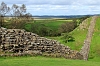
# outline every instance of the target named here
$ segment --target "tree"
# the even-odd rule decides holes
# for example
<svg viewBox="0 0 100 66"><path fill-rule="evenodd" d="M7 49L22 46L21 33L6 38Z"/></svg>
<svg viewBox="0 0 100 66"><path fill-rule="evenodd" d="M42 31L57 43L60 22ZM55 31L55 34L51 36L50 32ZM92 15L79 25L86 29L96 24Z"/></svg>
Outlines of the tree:
<svg viewBox="0 0 100 66"><path fill-rule="evenodd" d="M11 15L13 16L11 21L13 22L11 23L11 25L12 23L11 28L23 28L25 24L25 23L31 21L28 19L32 17L33 16L29 13L26 13L26 7L23 3L22 6L19 6L15 4L13 4L12 9L12 14Z"/></svg>
<svg viewBox="0 0 100 66"><path fill-rule="evenodd" d="M63 33L67 33L73 30L77 27L77 23L75 22L67 22L63 24L62 24L59 29L59 32Z"/></svg>
<svg viewBox="0 0 100 66"><path fill-rule="evenodd" d="M31 21L29 20L33 20L31 17L33 16L29 13L26 13L26 5L24 4L21 5L23 6L19 6L15 4L13 4L13 6L11 8L7 6L7 3L6 5L3 1L0 6L0 27L3 26L4 20L4 16L5 18L6 14L10 13L10 14L12 17L11 21L11 25L10 28L24 28L22 27L26 24L24 23Z"/></svg>
<svg viewBox="0 0 100 66"><path fill-rule="evenodd" d="M62 37L63 38L65 43L75 41L75 39L71 34L65 33L67 34L63 34Z"/></svg>
<svg viewBox="0 0 100 66"><path fill-rule="evenodd" d="M4 17L10 10L10 9L7 5L7 3L6 5L3 1L0 6L0 27L2 27L4 22Z"/></svg>
<svg viewBox="0 0 100 66"><path fill-rule="evenodd" d="M27 13L23 16L27 17L25 18L27 21L34 20L30 17L32 17L32 14L28 13Z"/></svg>

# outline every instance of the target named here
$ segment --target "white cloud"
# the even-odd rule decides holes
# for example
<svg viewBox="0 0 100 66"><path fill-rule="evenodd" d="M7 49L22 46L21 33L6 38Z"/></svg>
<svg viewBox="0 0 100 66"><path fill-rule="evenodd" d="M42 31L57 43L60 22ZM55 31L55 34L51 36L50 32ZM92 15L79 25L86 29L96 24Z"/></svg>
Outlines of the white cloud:
<svg viewBox="0 0 100 66"><path fill-rule="evenodd" d="M11 4L26 4L27 10L27 11L32 13L33 15L40 14L59 14L57 15L61 14L64 15L62 14L66 15L70 14L74 15L72 14L91 14L100 13L99 10L100 12L100 0L0 0L0 2L4 1L6 3L11 6Z"/></svg>
<svg viewBox="0 0 100 66"><path fill-rule="evenodd" d="M25 3L23 4L28 4L41 5L45 4L58 5L73 5L71 4L76 3L84 5L100 5L100 0L0 0L1 3L3 1L9 4L18 4L19 3L20 4Z"/></svg>

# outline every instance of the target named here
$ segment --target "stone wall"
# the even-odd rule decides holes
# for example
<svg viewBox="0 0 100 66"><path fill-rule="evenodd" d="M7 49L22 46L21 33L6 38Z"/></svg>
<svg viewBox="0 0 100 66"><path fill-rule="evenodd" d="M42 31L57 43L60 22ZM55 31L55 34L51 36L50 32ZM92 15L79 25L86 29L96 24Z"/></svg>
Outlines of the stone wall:
<svg viewBox="0 0 100 66"><path fill-rule="evenodd" d="M13 56L28 55L41 55L46 56L59 57L63 57L73 59L81 59L84 57L77 51L72 50L67 46L63 46L65 45L61 44L55 40L48 39L43 37L41 37L36 34L29 32L24 31L26 30L16 29L8 29L1 27L0 30L0 55L3 56L10 56L8 55Z"/></svg>
<svg viewBox="0 0 100 66"><path fill-rule="evenodd" d="M88 60L89 55L90 47L91 42L94 31L95 26L96 22L96 19L99 17L97 16L93 16L91 22L90 20L90 25L88 29L88 32L86 38L84 42L84 44L80 52L81 54L82 56L83 54L83 59L86 60Z"/></svg>

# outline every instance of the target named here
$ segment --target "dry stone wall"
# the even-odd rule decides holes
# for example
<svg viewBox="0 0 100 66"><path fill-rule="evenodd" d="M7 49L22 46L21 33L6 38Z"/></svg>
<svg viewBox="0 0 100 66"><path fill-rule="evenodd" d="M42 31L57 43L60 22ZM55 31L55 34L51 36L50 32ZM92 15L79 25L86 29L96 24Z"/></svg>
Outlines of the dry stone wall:
<svg viewBox="0 0 100 66"><path fill-rule="evenodd" d="M36 34L30 32L26 32L26 31L22 29L23 30L19 29L8 29L1 27L0 30L0 55L3 56L14 56L29 55L41 55L46 56L59 57L63 57L73 59L83 59L83 56L77 51L72 50L67 46L63 46L65 45L61 44L55 40L48 39L43 37L41 37Z"/></svg>
<svg viewBox="0 0 100 66"><path fill-rule="evenodd" d="M90 24L89 29L88 27L88 32L86 38L84 42L84 44L81 51L80 52L83 56L84 61L85 60L88 60L88 58L90 47L91 42L93 33L94 33L95 23L96 25L96 19L99 17L97 16L93 16L91 21Z"/></svg>

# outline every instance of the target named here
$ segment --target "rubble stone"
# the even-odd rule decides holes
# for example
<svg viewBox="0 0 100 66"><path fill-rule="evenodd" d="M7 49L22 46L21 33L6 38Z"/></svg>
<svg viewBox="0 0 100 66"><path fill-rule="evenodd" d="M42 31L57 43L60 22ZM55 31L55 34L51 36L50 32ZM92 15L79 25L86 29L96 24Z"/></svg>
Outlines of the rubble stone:
<svg viewBox="0 0 100 66"><path fill-rule="evenodd" d="M4 56L2 55L7 56L7 55L10 56L15 56L30 55L43 55L57 57L63 57L73 59L82 59L83 57L79 52L72 50L67 46L65 46L62 44L61 44L55 40L48 39L43 37L38 36L38 35L31 32L26 32L25 30L17 29L8 29L1 27L0 30L0 51L1 49L3 53L6 53L4 54L0 54L0 56ZM10 54L7 54L8 53Z"/></svg>

